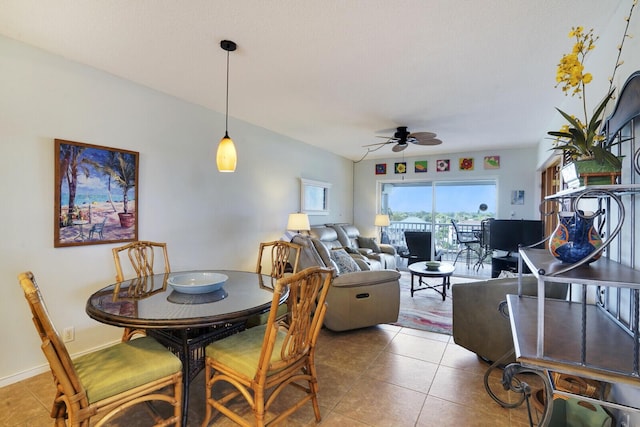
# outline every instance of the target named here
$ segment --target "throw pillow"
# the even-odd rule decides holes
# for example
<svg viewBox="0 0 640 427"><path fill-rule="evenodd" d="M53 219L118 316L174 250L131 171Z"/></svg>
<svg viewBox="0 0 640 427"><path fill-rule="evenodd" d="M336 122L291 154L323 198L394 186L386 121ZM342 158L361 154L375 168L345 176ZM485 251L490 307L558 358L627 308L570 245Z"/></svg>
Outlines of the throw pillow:
<svg viewBox="0 0 640 427"><path fill-rule="evenodd" d="M343 249L339 248L330 251L330 255L331 259L335 262L338 268L338 273L341 274L355 272L361 270L355 260Z"/></svg>
<svg viewBox="0 0 640 427"><path fill-rule="evenodd" d="M358 236L358 245L363 248L367 248L372 250L374 252L378 253L382 252L382 251L374 237L366 237Z"/></svg>

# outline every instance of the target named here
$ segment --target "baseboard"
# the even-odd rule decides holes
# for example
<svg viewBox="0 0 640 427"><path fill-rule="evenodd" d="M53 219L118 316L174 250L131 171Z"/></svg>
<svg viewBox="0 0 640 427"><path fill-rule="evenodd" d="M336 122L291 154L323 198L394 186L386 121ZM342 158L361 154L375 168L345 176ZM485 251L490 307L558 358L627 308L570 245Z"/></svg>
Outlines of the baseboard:
<svg viewBox="0 0 640 427"><path fill-rule="evenodd" d="M21 372L17 373L1 378L0 379L0 388L25 380L35 376L49 371L50 369L48 364L44 364L26 370ZM113 345L121 341L113 341L115 342L110 342L103 345L74 354L70 355L72 359Z"/></svg>

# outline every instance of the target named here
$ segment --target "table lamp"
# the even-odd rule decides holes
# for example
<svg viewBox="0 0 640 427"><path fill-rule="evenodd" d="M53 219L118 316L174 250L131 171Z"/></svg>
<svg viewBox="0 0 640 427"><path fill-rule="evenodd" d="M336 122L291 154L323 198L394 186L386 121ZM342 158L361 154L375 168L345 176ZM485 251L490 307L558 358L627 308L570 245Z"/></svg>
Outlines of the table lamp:
<svg viewBox="0 0 640 427"><path fill-rule="evenodd" d="M308 215L304 213L290 213L288 219L287 230L296 231L299 233L302 231L310 231L310 225Z"/></svg>
<svg viewBox="0 0 640 427"><path fill-rule="evenodd" d="M390 220L389 215L383 214L376 214L375 218L374 223L375 226L380 227L380 241L382 244L382 232L384 227L388 227L390 224Z"/></svg>

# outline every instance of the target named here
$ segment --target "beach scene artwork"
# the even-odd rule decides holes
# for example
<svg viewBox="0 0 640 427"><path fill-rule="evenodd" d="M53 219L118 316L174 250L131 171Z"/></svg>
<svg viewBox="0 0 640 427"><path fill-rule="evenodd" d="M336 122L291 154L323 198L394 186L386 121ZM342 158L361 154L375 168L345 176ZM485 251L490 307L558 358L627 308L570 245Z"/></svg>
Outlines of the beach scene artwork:
<svg viewBox="0 0 640 427"><path fill-rule="evenodd" d="M137 240L138 164L139 153L131 151L56 139L55 144L55 218L54 247L133 241Z"/></svg>

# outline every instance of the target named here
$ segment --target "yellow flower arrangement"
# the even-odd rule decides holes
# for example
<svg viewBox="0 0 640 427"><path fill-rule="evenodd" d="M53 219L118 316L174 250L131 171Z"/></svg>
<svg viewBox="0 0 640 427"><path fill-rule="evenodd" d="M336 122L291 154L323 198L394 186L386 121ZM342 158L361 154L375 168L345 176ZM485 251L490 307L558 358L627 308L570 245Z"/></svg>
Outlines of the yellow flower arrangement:
<svg viewBox="0 0 640 427"><path fill-rule="evenodd" d="M614 96L613 81L615 73L622 62L620 58L625 39L629 37L627 33L631 16L637 0L633 0L626 24L622 42L618 47L618 55L612 76L609 79L609 89L605 97L595 109L593 116L589 119L586 100L585 88L593 79L592 73L585 72L584 63L586 56L596 47L598 36L594 35L593 29L586 31L581 26L573 27L568 37L576 40L571 52L563 56L558 64L556 78L556 87L560 87L566 95L577 96L582 99L582 105L584 121L574 115L570 115L561 110L556 108L568 123L562 126L559 131L549 131L548 134L555 137L554 149L561 149L571 160L584 159L594 159L601 164L606 164L618 168L622 167L620 159L611 152L611 147L619 142L608 141L600 131L603 113L608 103Z"/></svg>

